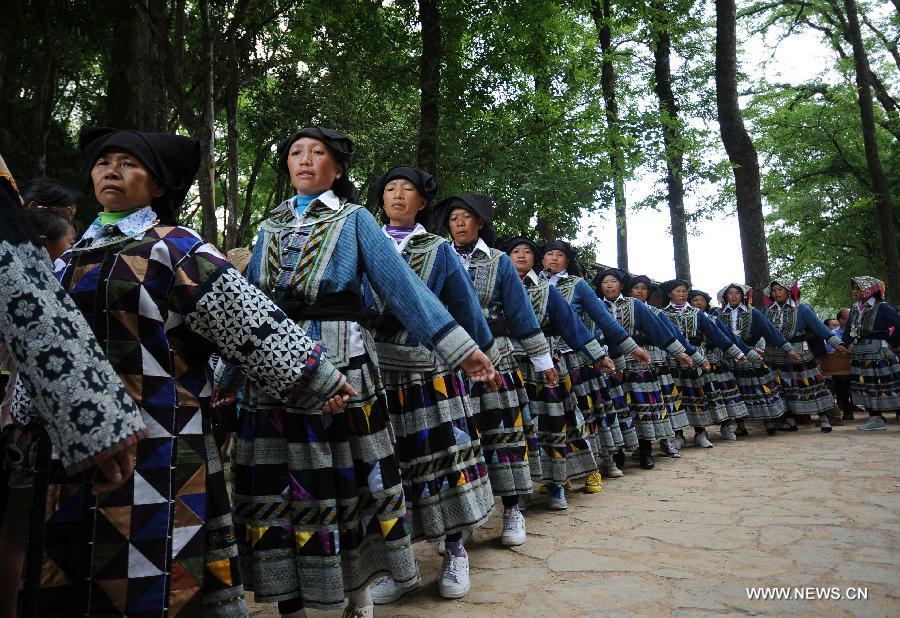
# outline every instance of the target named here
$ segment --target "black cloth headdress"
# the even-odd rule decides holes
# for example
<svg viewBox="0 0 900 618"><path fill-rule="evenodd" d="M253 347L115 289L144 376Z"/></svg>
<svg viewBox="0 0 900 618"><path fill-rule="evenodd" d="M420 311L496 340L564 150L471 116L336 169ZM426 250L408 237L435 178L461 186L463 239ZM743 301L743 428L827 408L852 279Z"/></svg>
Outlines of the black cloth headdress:
<svg viewBox="0 0 900 618"><path fill-rule="evenodd" d="M343 172L341 177L335 180L330 188L337 195L352 202L357 201L359 194L358 189L349 178L348 173L355 151L354 145L351 139L345 135L335 130L322 127L314 126L302 129L280 142L277 146L278 168L286 174L289 174L287 160L290 148L298 139L306 137L318 140L324 143L336 160L341 165Z"/></svg>
<svg viewBox="0 0 900 618"><path fill-rule="evenodd" d="M690 290L690 283L684 280L680 279L673 279L665 282L661 283L660 288L663 293L667 295L676 288L680 286L684 286Z"/></svg>
<svg viewBox="0 0 900 618"><path fill-rule="evenodd" d="M379 178L377 184L378 208L384 209L383 193L387 184L396 179L405 179L411 182L426 201L426 207L419 211L416 216L416 221L428 229L432 226L432 202L439 192L439 186L435 177L426 171L410 166L398 166L391 169Z"/></svg>
<svg viewBox="0 0 900 618"><path fill-rule="evenodd" d="M580 276L584 271L579 262L577 252L571 244L562 240L554 240L545 244L542 249L542 253L553 250L557 250L563 252L568 259L567 272L573 275Z"/></svg>
<svg viewBox="0 0 900 618"><path fill-rule="evenodd" d="M539 259L540 261L541 252L537 244L529 238L524 236L518 236L502 243L503 250L509 255L516 247L524 244L533 252L535 261L532 270L538 272L540 269Z"/></svg>
<svg viewBox="0 0 900 618"><path fill-rule="evenodd" d="M644 275L634 275L629 278L628 282L626 287L629 292L633 289L636 284L640 283L644 283L647 287L651 295L658 287L652 282L648 276Z"/></svg>
<svg viewBox="0 0 900 618"><path fill-rule="evenodd" d="M594 278L592 282L596 290L600 291L602 282L605 277L611 276L618 280L622 284L623 290L629 279L629 278L626 272L617 268L608 268L598 273Z"/></svg>
<svg viewBox="0 0 900 618"><path fill-rule="evenodd" d="M688 293L688 299L689 301L698 295L704 297L708 305L711 303L712 298L709 294L704 291L695 289L691 289Z"/></svg>
<svg viewBox="0 0 900 618"><path fill-rule="evenodd" d="M467 193L444 198L436 205L435 210L441 235L449 229L447 225L452 210L461 208L469 211L483 220L484 224L478 235L490 246L494 243L496 233L492 225L493 199L486 195Z"/></svg>

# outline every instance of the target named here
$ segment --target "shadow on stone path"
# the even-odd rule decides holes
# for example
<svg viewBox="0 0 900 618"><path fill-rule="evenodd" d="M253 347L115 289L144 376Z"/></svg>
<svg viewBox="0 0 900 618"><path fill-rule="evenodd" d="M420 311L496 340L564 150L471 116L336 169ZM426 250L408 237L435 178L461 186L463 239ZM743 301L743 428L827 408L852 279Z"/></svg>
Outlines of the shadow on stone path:
<svg viewBox="0 0 900 618"><path fill-rule="evenodd" d="M680 461L656 457L657 469L645 472L633 464L622 479L606 480L604 493L591 496L572 490L567 511L550 513L539 493L526 514L529 540L521 547L506 550L499 545L500 507L469 545L472 590L461 602L440 599L436 583L442 561L433 544L416 545L424 586L393 605L376 608L376 616L444 616L733 615L900 616L900 431L892 418L887 432L859 433L854 422L827 435L807 424L797 433L767 437L760 427L751 425L751 436L733 444L714 439L715 449L686 448ZM836 587L825 600L748 600L747 587ZM868 600L831 599L831 594L867 587ZM275 606L253 605L253 616L278 616ZM339 615L312 611L311 616Z"/></svg>

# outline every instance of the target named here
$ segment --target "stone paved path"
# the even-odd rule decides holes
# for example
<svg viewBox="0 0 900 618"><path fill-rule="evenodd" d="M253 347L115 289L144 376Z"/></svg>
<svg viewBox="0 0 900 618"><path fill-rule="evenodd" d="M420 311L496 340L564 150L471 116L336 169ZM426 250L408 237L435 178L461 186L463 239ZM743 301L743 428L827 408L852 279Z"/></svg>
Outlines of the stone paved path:
<svg viewBox="0 0 900 618"><path fill-rule="evenodd" d="M468 549L472 566L472 592L459 602L441 600L435 583L442 562L435 545L417 544L424 586L394 605L376 608L376 616L452 616L727 615L900 616L900 430L892 418L887 432L859 433L852 422L827 436L808 424L797 433L767 437L760 428L751 426L751 437L733 444L714 439L714 449L687 448L681 461L658 459L655 471L629 466L623 479L608 480L603 494L590 496L571 491L567 512L549 512L541 495L527 511L528 542L519 548L505 549L499 546L500 506L486 526L478 530ZM764 586L868 588L868 600L749 600L745 587ZM277 616L273 606L253 606L253 616Z"/></svg>

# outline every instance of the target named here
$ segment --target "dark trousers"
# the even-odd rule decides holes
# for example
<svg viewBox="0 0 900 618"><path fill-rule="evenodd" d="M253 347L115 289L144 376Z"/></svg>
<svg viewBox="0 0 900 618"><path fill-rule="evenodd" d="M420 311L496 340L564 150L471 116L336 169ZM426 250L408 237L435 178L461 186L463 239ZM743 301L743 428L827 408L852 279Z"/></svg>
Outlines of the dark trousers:
<svg viewBox="0 0 900 618"><path fill-rule="evenodd" d="M851 376L846 375L844 376L832 376L833 388L837 406L841 413L852 413L854 409L851 396Z"/></svg>

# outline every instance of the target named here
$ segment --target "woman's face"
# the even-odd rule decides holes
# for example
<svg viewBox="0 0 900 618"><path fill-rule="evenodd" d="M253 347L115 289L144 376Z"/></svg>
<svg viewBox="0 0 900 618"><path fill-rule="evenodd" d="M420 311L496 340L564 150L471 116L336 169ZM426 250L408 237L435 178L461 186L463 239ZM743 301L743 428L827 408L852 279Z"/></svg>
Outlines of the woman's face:
<svg viewBox="0 0 900 618"><path fill-rule="evenodd" d="M544 269L553 274L561 272L567 269L569 260L565 253L562 250L554 250L545 251L542 262Z"/></svg>
<svg viewBox="0 0 900 618"><path fill-rule="evenodd" d="M787 289L782 286L778 284L772 284L771 288L771 292L773 297L776 302L782 303L788 301L788 293Z"/></svg>
<svg viewBox="0 0 900 618"><path fill-rule="evenodd" d="M852 285L852 295L854 299L859 302L863 300L863 293L859 286L854 282Z"/></svg>
<svg viewBox="0 0 900 618"><path fill-rule="evenodd" d="M485 225L482 219L467 209L461 208L454 208L449 215L448 226L453 241L458 245L468 245L477 242L479 237L479 230Z"/></svg>
<svg viewBox="0 0 900 618"><path fill-rule="evenodd" d="M646 303L649 298L650 293L648 288L646 284L642 282L638 282L631 288L630 292L630 296L634 298L638 299Z"/></svg>
<svg viewBox="0 0 900 618"><path fill-rule="evenodd" d="M744 295L742 291L735 288L730 288L726 293L727 302L728 302L730 306L735 307L743 302Z"/></svg>
<svg viewBox="0 0 900 618"><path fill-rule="evenodd" d="M512 249L510 253L510 257L516 270L520 276L525 276L529 270L533 268L535 261L535 256L530 247L525 244L520 244Z"/></svg>
<svg viewBox="0 0 900 618"><path fill-rule="evenodd" d="M110 151L97 158L91 171L92 184L96 198L106 212L126 211L147 206L157 197L163 195L164 191L155 178L137 158L129 153Z"/></svg>
<svg viewBox="0 0 900 618"><path fill-rule="evenodd" d="M621 294L622 284L618 279L610 275L606 275L601 282L601 292L607 300L614 300Z"/></svg>
<svg viewBox="0 0 900 618"><path fill-rule="evenodd" d="M687 287L683 285L679 285L672 290L669 294L670 299L674 304L678 305L682 305L686 303L688 292L689 291Z"/></svg>
<svg viewBox="0 0 900 618"><path fill-rule="evenodd" d="M708 304L705 297L701 295L695 295L691 300L691 304L696 308L702 311L706 311L708 307Z"/></svg>
<svg viewBox="0 0 900 618"><path fill-rule="evenodd" d="M57 259L75 243L75 230L72 225L68 225L64 234L55 240L49 241L42 237L46 249L52 261Z"/></svg>
<svg viewBox="0 0 900 618"><path fill-rule="evenodd" d="M331 152L322 141L307 137L302 137L291 145L287 159L287 165L291 181L298 194L309 195L317 195L330 189L334 181L340 178L343 172L341 167Z"/></svg>
<svg viewBox="0 0 900 618"><path fill-rule="evenodd" d="M412 227L415 223L416 214L426 206L426 201L412 182L406 179L399 178L391 181L384 188L382 197L385 211L392 225L402 227Z"/></svg>

